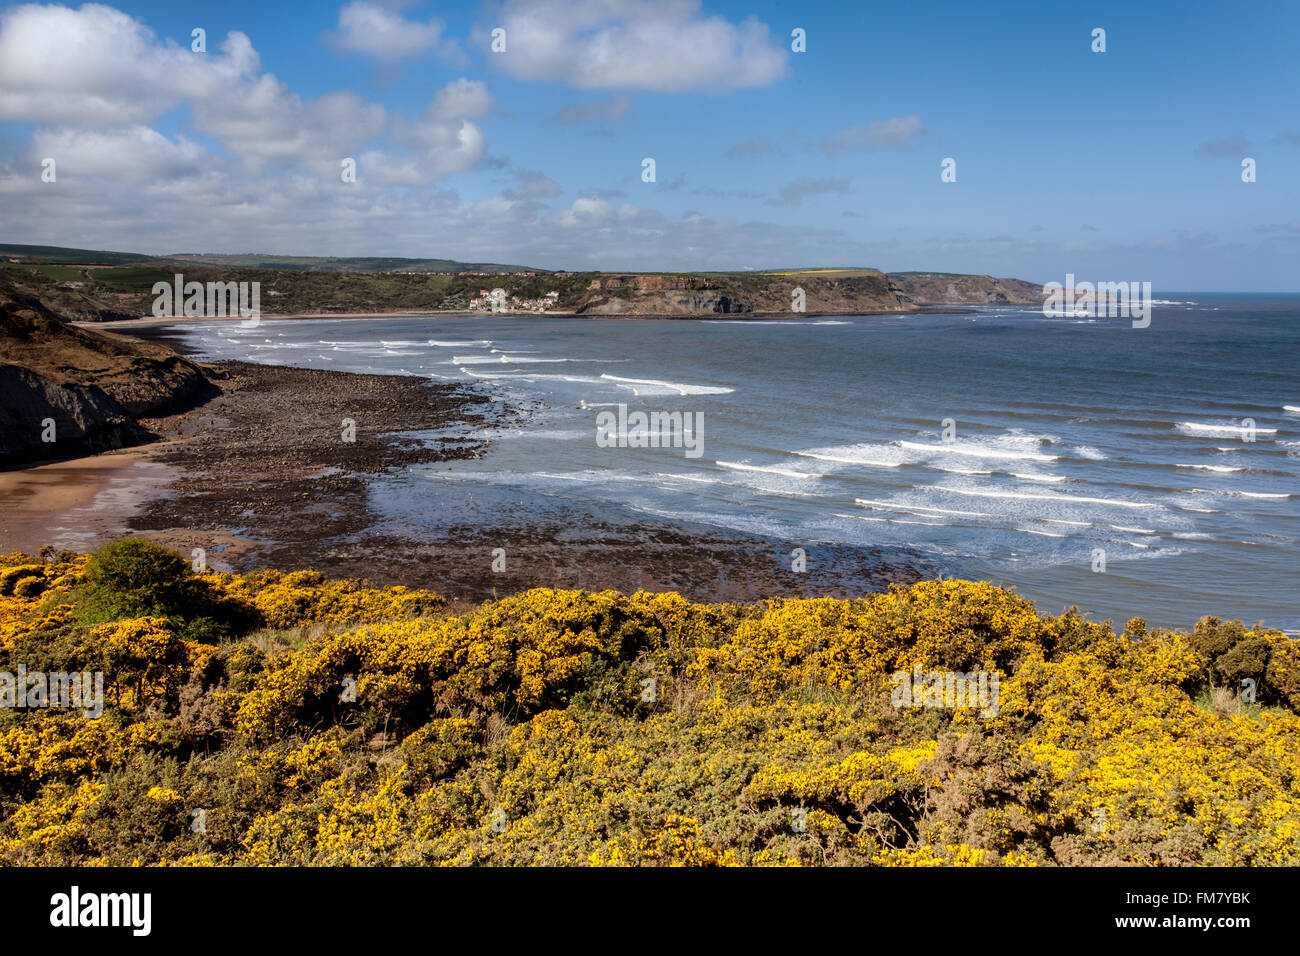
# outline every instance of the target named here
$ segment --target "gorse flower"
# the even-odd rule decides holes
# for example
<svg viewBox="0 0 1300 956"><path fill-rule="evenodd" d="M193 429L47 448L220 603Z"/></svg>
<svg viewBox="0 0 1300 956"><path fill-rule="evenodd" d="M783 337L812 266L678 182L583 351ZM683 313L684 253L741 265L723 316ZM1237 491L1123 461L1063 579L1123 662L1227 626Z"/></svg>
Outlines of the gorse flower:
<svg viewBox="0 0 1300 956"><path fill-rule="evenodd" d="M1294 865L1300 861L1300 650L1284 634L1206 618L1191 634L1152 630L1135 618L1121 635L1072 611L1050 618L1010 591L979 583L937 580L856 599L777 600L754 605L698 605L671 594L533 590L454 615L434 593L329 580L312 571L202 575L138 545L97 559L65 554L47 562L25 554L0 558L0 670L102 671L106 709L96 720L74 709L0 710L0 862L45 865L413 864L1034 866L1059 864ZM998 676L998 708L893 706L891 674L981 672ZM151 603L149 587L161 574L169 601Z"/></svg>

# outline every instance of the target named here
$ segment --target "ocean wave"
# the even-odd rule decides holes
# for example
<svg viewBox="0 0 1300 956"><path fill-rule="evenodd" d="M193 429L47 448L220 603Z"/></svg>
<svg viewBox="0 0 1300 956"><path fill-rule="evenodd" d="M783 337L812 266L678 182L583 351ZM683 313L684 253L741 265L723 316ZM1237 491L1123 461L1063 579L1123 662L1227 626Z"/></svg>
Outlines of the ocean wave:
<svg viewBox="0 0 1300 956"><path fill-rule="evenodd" d="M728 387L685 384L654 380L646 380L618 377L603 373L600 377L605 380L619 383L621 387L630 387L635 395L643 394L635 386L656 389L665 389L674 391L683 396L692 395L730 394L735 390Z"/></svg>
<svg viewBox="0 0 1300 956"><path fill-rule="evenodd" d="M1082 458L1089 460L1107 460L1107 455L1095 447L1086 445L1074 446L1074 451Z"/></svg>
<svg viewBox="0 0 1300 956"><path fill-rule="evenodd" d="M959 516L980 517L997 517L990 513L974 512L952 509L944 509L919 505L907 505L899 503L856 498L854 502L865 507L882 508L906 512L931 512L939 514L946 514Z"/></svg>
<svg viewBox="0 0 1300 956"><path fill-rule="evenodd" d="M1069 536L1063 533L1058 533L1022 527L1012 529L1018 532L1055 538L1064 538Z"/></svg>
<svg viewBox="0 0 1300 956"><path fill-rule="evenodd" d="M1184 422L1174 424L1175 429L1189 436L1196 437L1233 437L1247 434L1252 432L1256 434L1276 434L1277 429L1253 427L1253 429L1238 425Z"/></svg>
<svg viewBox="0 0 1300 956"><path fill-rule="evenodd" d="M1024 473L1011 473L1013 477L1024 480L1055 483L1059 482L1063 482L1067 480L1065 476L1043 475Z"/></svg>
<svg viewBox="0 0 1300 956"><path fill-rule="evenodd" d="M888 461L861 457L841 456L796 451L791 454L817 460L835 463L864 465L875 467L897 468L903 463L896 461Z"/></svg>
<svg viewBox="0 0 1300 956"><path fill-rule="evenodd" d="M715 461L716 465L725 468L744 471L766 473L799 479L819 479L827 476L821 474L800 472L789 469L785 469L773 466L761 466L722 461Z"/></svg>
<svg viewBox="0 0 1300 956"><path fill-rule="evenodd" d="M929 527L946 527L946 524L942 522L936 522L914 521L905 519L878 517L848 514L834 513L834 516L850 519L863 521L926 526Z"/></svg>
<svg viewBox="0 0 1300 956"><path fill-rule="evenodd" d="M1156 504L1149 502L1134 502L1125 500L1067 495L1042 495L1013 492L981 491L940 486L935 486L935 490L946 491L951 493L990 498L1025 500L1060 501L1074 503L1094 504L1135 509L1155 508Z"/></svg>
<svg viewBox="0 0 1300 956"><path fill-rule="evenodd" d="M1195 494L1220 495L1228 495L1260 499L1287 499L1294 496L1288 493L1274 493L1252 492L1227 489L1220 490L1194 488L1189 491Z"/></svg>
<svg viewBox="0 0 1300 956"><path fill-rule="evenodd" d="M839 464L862 465L872 467L895 468L904 463L896 447L871 443L860 443L855 445L818 447L799 451L793 451L792 455Z"/></svg>
<svg viewBox="0 0 1300 956"><path fill-rule="evenodd" d="M712 477L705 475L701 475L662 473L655 473L655 477L677 480L692 481L690 482L713 484L731 484L717 477Z"/></svg>
<svg viewBox="0 0 1300 956"><path fill-rule="evenodd" d="M1021 448L1000 448L993 445L971 442L947 442L939 444L933 444L908 441L899 441L898 446L905 449L925 452L929 454L947 454L978 458L984 458L1008 460L1023 460L1045 462L1053 462L1058 460L1057 456L1051 456ZM1016 439L1021 445L1027 441L1038 442L1036 438Z"/></svg>
<svg viewBox="0 0 1300 956"><path fill-rule="evenodd" d="M1178 463L1174 467L1193 469L1206 470L1218 473L1230 473L1248 470L1243 467L1222 466L1202 464L1188 464Z"/></svg>

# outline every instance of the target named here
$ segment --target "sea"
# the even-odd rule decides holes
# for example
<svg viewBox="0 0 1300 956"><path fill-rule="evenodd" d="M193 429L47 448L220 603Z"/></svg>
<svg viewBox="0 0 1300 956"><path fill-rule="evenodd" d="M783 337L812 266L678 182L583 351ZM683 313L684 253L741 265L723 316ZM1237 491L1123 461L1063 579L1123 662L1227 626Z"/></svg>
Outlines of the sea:
<svg viewBox="0 0 1300 956"><path fill-rule="evenodd" d="M502 516L561 515L572 507L617 521L642 519L760 535L802 550L811 565L825 544L907 549L928 558L943 574L1010 585L1049 614L1075 605L1097 620L1142 617L1152 626L1188 628L1206 614L1300 632L1300 295L1164 293L1144 329L1123 318L1047 317L1032 307L983 307L946 313L705 320L596 318L491 313L367 319L262 319L256 327L202 321L175 325L188 347L207 358L421 377L435 383L469 383L510 415L473 436L492 440L485 455L377 479L371 505L396 527L434 539L451 518L491 523ZM668 426L657 448L599 440L598 415L682 412L697 424L692 452ZM413 436L454 440L456 429Z"/></svg>

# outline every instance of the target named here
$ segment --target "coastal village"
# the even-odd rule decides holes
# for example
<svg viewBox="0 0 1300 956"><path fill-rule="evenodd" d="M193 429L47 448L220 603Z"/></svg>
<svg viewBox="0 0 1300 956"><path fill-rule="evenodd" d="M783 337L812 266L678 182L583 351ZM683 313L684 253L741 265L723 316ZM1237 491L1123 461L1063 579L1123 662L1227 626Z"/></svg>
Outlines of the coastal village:
<svg viewBox="0 0 1300 956"><path fill-rule="evenodd" d="M538 298L523 299L509 294L501 287L490 290L480 289L479 295L471 299L468 306L470 311L491 311L496 312L507 311L544 312L554 307L559 298L559 292L551 291Z"/></svg>

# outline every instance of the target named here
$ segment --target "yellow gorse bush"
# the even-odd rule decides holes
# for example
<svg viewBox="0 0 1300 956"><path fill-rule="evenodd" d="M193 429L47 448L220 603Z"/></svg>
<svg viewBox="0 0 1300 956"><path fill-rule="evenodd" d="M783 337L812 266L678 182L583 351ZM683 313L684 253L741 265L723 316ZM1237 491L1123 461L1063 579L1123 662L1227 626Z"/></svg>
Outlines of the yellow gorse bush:
<svg viewBox="0 0 1300 956"><path fill-rule="evenodd" d="M676 594L532 590L455 616L430 592L329 580L313 572L199 575L209 604L248 622L239 633L165 613L87 620L83 555L47 560L17 554L0 559L0 668L103 671L106 707L98 719L69 708L0 709L0 861L21 864L416 864L1021 866L1088 863L1156 865L1296 865L1300 854L1300 651L1281 633L1208 620L1191 633L1149 631L1137 620L1121 635L1074 612L1046 617L1012 592L981 583L936 580L855 599L780 600L745 606L692 604ZM923 672L987 672L1000 677L996 714L970 706L893 707L890 677ZM189 826L195 808L203 808L206 828ZM1247 678L1259 699L1239 694Z"/></svg>

